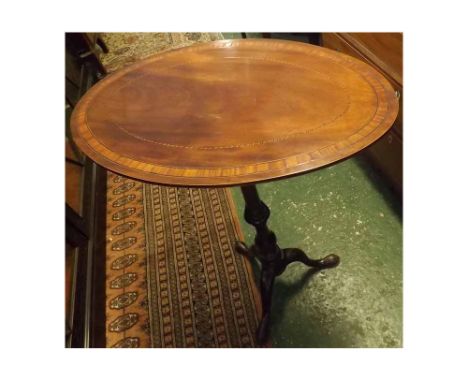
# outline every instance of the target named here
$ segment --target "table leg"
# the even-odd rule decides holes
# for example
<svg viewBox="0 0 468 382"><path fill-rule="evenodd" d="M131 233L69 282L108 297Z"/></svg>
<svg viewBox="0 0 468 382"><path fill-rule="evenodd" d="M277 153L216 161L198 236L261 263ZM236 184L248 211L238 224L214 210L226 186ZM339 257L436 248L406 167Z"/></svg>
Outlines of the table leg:
<svg viewBox="0 0 468 382"><path fill-rule="evenodd" d="M244 217L247 222L255 227L256 233L254 244L249 248L244 242L236 242L236 251L240 254L257 258L261 264L260 291L261 291L263 315L257 333L257 341L259 345L264 345L268 338L271 304L274 281L275 277L283 273L289 263L298 261L308 266L320 269L332 268L338 265L340 260L338 256L334 255L329 255L322 259L316 260L309 259L302 250L294 248L281 249L277 244L276 235L268 228L267 223L270 214L270 210L260 199L255 184L241 187L246 206L245 208Z"/></svg>

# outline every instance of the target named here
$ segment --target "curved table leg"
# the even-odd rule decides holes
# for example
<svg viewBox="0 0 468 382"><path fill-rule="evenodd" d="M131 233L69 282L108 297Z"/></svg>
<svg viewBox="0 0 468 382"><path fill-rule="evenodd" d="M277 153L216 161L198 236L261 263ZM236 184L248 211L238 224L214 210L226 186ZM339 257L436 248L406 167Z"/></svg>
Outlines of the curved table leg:
<svg viewBox="0 0 468 382"><path fill-rule="evenodd" d="M340 261L339 257L335 255L330 255L318 260L309 259L302 250L295 248L291 248L281 249L277 244L276 236L266 225L270 212L268 208L260 199L255 186L241 186L241 188L246 204L244 215L246 221L255 227L256 231L255 243L250 248L244 243L240 241L236 243L235 248L237 252L245 256L258 258L261 263L260 292L261 290L263 316L257 331L257 341L259 345L264 345L268 338L270 322L270 313L274 281L275 277L280 275L291 262L300 262L310 267L321 269L331 268L337 266Z"/></svg>
<svg viewBox="0 0 468 382"><path fill-rule="evenodd" d="M321 269L331 268L335 267L339 264L340 260L338 256L331 254L321 259L317 260L310 259L302 250L295 248L288 248L284 249L283 248L285 267L293 262L300 262L310 267Z"/></svg>

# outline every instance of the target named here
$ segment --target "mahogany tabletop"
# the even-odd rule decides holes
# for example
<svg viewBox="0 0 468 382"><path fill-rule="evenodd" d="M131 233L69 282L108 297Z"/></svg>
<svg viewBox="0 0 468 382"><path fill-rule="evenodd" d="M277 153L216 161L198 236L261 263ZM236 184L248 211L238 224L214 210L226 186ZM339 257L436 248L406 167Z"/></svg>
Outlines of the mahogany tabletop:
<svg viewBox="0 0 468 382"><path fill-rule="evenodd" d="M72 134L79 147L95 162L115 172L144 181L177 186L224 186L259 182L310 171L350 156L374 142L391 127L398 113L398 101L392 86L378 71L362 61L328 49L298 42L266 39L216 41L159 53L110 75L91 88L75 108L72 118Z"/></svg>

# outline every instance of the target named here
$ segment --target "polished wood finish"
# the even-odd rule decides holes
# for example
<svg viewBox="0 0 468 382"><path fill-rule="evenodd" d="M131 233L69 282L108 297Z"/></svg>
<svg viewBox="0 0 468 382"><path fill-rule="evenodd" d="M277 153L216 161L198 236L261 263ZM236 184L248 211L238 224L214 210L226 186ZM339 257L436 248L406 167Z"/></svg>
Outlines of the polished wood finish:
<svg viewBox="0 0 468 382"><path fill-rule="evenodd" d="M322 40L323 46L355 57L367 63L383 74L395 90L399 101L399 112L393 126L379 141L367 148L365 152L372 161L387 177L395 190L401 195L403 186L403 75L402 60L403 38L402 33L322 33Z"/></svg>
<svg viewBox="0 0 468 382"><path fill-rule="evenodd" d="M402 133L402 106L403 84L403 71L402 67L403 63L402 57L403 49L402 33L322 33L322 45L327 48L355 57L367 63L383 74L398 94L399 104L399 112L395 123L393 127L401 137Z"/></svg>
<svg viewBox="0 0 468 382"><path fill-rule="evenodd" d="M378 139L390 128L398 112L398 100L392 87L382 74L360 60L323 48L291 41L246 39L217 41L160 53L111 75L98 83L79 102L72 115L72 133L78 146L97 163L118 173L145 181L182 186L223 186L258 182L306 172L345 158L359 151Z"/></svg>
<svg viewBox="0 0 468 382"><path fill-rule="evenodd" d="M339 35L346 41L353 46L364 56L371 62L375 64L389 79L393 80L401 87L403 83L403 64L402 60L403 40L403 33L340 33Z"/></svg>

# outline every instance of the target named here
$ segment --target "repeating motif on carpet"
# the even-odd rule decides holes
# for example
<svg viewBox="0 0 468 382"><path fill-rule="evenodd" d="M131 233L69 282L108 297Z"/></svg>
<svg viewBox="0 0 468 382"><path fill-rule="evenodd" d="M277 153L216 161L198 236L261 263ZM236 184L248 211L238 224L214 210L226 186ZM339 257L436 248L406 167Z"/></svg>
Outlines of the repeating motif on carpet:
<svg viewBox="0 0 468 382"><path fill-rule="evenodd" d="M107 347L151 347L146 277L146 262L144 217L142 184L108 172L107 182L106 265L106 339Z"/></svg>
<svg viewBox="0 0 468 382"><path fill-rule="evenodd" d="M167 187L137 182L109 172L107 198L108 205L107 220L107 345L111 347L255 347L255 332L259 319L259 298L250 266L245 258L235 253L234 246L236 240L242 238L229 191L225 189Z"/></svg>
<svg viewBox="0 0 468 382"><path fill-rule="evenodd" d="M143 188L145 208L149 302L153 347L251 347L255 345L255 331L258 324L258 315L255 306L255 286L245 258L235 253L234 246L240 235L232 211L228 192L224 189L175 188L145 184Z"/></svg>

